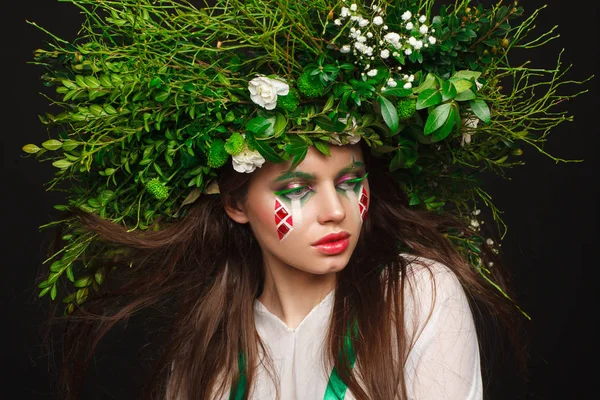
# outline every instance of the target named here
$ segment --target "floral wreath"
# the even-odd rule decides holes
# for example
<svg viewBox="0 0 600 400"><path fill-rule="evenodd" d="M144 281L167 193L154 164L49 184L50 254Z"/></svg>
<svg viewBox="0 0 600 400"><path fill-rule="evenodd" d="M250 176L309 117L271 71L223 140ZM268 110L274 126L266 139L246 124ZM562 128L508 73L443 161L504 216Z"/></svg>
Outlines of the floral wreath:
<svg viewBox="0 0 600 400"><path fill-rule="evenodd" d="M503 237L506 227L477 175L483 171L504 175L504 169L523 164L519 157L528 145L557 161L564 161L542 150L547 134L560 123L573 119L565 112L555 111L556 104L585 92L558 95L564 84L578 85L587 81L567 80L559 59L555 69L542 69L510 65L508 55L513 49L534 49L552 40L553 30L531 37L540 8L526 16L516 1L511 5L471 6L469 0L459 0L451 5L436 5L433 0L377 1L325 0L288 2L283 0L217 1L199 8L183 0L66 0L81 9L85 20L75 41L65 41L32 22L51 37L45 48L35 50L33 63L44 67L43 82L54 91L44 95L60 111L39 116L51 136L39 146L27 143L22 149L42 161L50 161L57 171L48 188L66 192L66 204L55 205L57 210L81 209L134 230L159 229L160 224L183 217L191 204L204 194L219 192L214 183L219 168L229 161L238 173L249 173L269 162L292 161L292 168L302 162L310 146L329 156L329 146L366 142L373 154L386 160L413 207L452 213L466 222L477 233L468 238L451 231L445 235L488 281L491 265L483 265L479 254L483 245L498 253L500 245L480 234L479 207L488 207ZM62 247L45 261L50 264L48 277L39 284L40 294L56 299L60 286L66 314L85 302L90 290L97 290L109 272L86 255L104 246L94 234L81 230L74 218L49 223L41 227L63 226Z"/></svg>

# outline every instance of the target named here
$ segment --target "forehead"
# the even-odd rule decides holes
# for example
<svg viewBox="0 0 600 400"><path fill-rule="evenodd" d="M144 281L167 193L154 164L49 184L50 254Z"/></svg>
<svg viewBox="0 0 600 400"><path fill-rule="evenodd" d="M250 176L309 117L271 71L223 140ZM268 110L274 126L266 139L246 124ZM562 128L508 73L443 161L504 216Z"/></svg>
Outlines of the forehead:
<svg viewBox="0 0 600 400"><path fill-rule="evenodd" d="M318 176L325 176L334 175L344 168L346 168L355 162L364 163L361 147L357 143L356 145L334 146L330 146L330 156L324 155L311 145L305 158L293 171L306 172ZM258 174L263 178L274 178L289 171L291 160L284 163L266 163L261 169Z"/></svg>

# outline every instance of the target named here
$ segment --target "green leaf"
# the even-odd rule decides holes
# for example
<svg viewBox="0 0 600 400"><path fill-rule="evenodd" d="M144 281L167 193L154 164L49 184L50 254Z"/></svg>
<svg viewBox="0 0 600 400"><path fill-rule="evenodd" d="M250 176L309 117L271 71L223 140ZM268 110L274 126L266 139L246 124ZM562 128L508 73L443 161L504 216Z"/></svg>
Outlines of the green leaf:
<svg viewBox="0 0 600 400"><path fill-rule="evenodd" d="M286 117L281 113L277 112L275 122L273 126L274 136L274 137L278 137L282 135L285 131L288 121Z"/></svg>
<svg viewBox="0 0 600 400"><path fill-rule="evenodd" d="M169 95L169 92L167 91L158 91L154 96L154 100L158 102L161 102L167 99Z"/></svg>
<svg viewBox="0 0 600 400"><path fill-rule="evenodd" d="M442 101L445 101L453 99L456 95L457 91L453 84L449 81L443 81L441 85L441 89Z"/></svg>
<svg viewBox="0 0 600 400"><path fill-rule="evenodd" d="M442 100L442 95L437 89L433 89L429 88L431 89L426 89L418 95L416 107L417 110L423 109L439 104Z"/></svg>
<svg viewBox="0 0 600 400"><path fill-rule="evenodd" d="M399 119L397 110L395 106L389 100L382 96L378 96L378 100L381 107L381 114L386 124L390 129L391 133L397 133L399 126Z"/></svg>
<svg viewBox="0 0 600 400"><path fill-rule="evenodd" d="M443 126L447 120L450 114L452 107L450 103L445 103L440 105L435 108L430 112L425 124L424 130L424 134L428 135Z"/></svg>
<svg viewBox="0 0 600 400"><path fill-rule="evenodd" d="M413 91L411 89L399 88L389 88L381 92L382 95L389 96L402 97L406 97L412 95Z"/></svg>
<svg viewBox="0 0 600 400"><path fill-rule="evenodd" d="M466 101L474 99L477 97L475 93L470 89L469 89L457 94L454 98L455 101Z"/></svg>
<svg viewBox="0 0 600 400"><path fill-rule="evenodd" d="M92 281L92 277L90 276L86 276L79 279L74 282L74 286L80 288L86 287L90 285Z"/></svg>
<svg viewBox="0 0 600 400"><path fill-rule="evenodd" d="M59 141L54 139L50 139L42 143L42 146L47 149L52 151L60 149L62 146L62 142Z"/></svg>
<svg viewBox="0 0 600 400"><path fill-rule="evenodd" d="M315 147L323 154L327 156L330 156L330 153L328 144L322 141L318 140L317 139L314 143Z"/></svg>
<svg viewBox="0 0 600 400"><path fill-rule="evenodd" d="M455 107L451 105L450 109L450 113L441 127L435 131L430 134L434 142L440 141L446 138L452 131L457 122L458 114Z"/></svg>
<svg viewBox="0 0 600 400"><path fill-rule="evenodd" d="M478 71L464 70L460 70L455 73L452 77L455 78L461 78L469 80L474 80L478 79L481 74L482 73Z"/></svg>
<svg viewBox="0 0 600 400"><path fill-rule="evenodd" d="M473 84L470 80L460 78L456 79L450 79L450 81L455 88L457 93L458 94L459 94L471 88Z"/></svg>
<svg viewBox="0 0 600 400"><path fill-rule="evenodd" d="M266 160L276 163L281 162L282 158L269 146L269 144L264 141L260 141L253 138L252 137L251 144Z"/></svg>
<svg viewBox="0 0 600 400"><path fill-rule="evenodd" d="M330 118L322 115L320 115L312 119L320 128L326 131L331 132L343 132L345 128L345 124L339 121L338 120L334 121Z"/></svg>
<svg viewBox="0 0 600 400"><path fill-rule="evenodd" d="M271 124L267 118L261 117L256 117L247 122L246 127L247 130L255 134L255 135L259 135L266 131L271 125Z"/></svg>
<svg viewBox="0 0 600 400"><path fill-rule="evenodd" d="M420 93L428 89L436 89L437 87L437 79L435 75L431 73L428 73L424 80L420 85L415 88L413 88L413 93Z"/></svg>
<svg viewBox="0 0 600 400"><path fill-rule="evenodd" d="M488 106L483 99L476 99L469 102L470 106L475 115L482 121L487 124L489 124L491 120L490 110Z"/></svg>
<svg viewBox="0 0 600 400"><path fill-rule="evenodd" d="M41 149L37 146L32 144L28 144L24 146L23 145L22 150L30 154L34 154L40 151Z"/></svg>
<svg viewBox="0 0 600 400"><path fill-rule="evenodd" d="M60 169L65 169L71 166L73 163L67 160L63 159L59 160L58 160L52 163L52 165Z"/></svg>

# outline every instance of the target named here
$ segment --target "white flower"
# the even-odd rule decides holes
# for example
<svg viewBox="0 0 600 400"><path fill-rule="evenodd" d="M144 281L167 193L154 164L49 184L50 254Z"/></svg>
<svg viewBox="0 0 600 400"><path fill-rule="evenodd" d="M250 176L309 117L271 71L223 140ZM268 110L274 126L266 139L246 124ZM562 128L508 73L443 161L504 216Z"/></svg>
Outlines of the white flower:
<svg viewBox="0 0 600 400"><path fill-rule="evenodd" d="M419 29L420 33L425 34L428 32L428 28L427 25L421 25Z"/></svg>
<svg viewBox="0 0 600 400"><path fill-rule="evenodd" d="M416 38L411 36L408 41L409 44L414 47L416 44L417 43L417 39Z"/></svg>
<svg viewBox="0 0 600 400"><path fill-rule="evenodd" d="M289 92L289 85L281 80L269 78L265 76L257 76L249 82L248 88L250 92L252 101L258 105L268 110L271 110L275 108L277 103L277 96L279 95L286 96Z"/></svg>
<svg viewBox="0 0 600 400"><path fill-rule="evenodd" d="M351 49L349 45L343 45L341 49L340 50L341 53L348 53L352 50Z"/></svg>
<svg viewBox="0 0 600 400"><path fill-rule="evenodd" d="M404 52L407 56L408 55L412 54L412 50L409 48L408 48L404 50Z"/></svg>
<svg viewBox="0 0 600 400"><path fill-rule="evenodd" d="M402 17L402 20L406 21L410 19L412 17L412 13L409 11L407 11L403 13L401 19Z"/></svg>
<svg viewBox="0 0 600 400"><path fill-rule="evenodd" d="M367 19L364 18L359 21L359 25L360 27L364 27L370 24L370 21Z"/></svg>
<svg viewBox="0 0 600 400"><path fill-rule="evenodd" d="M355 11L357 10L357 5L353 3L350 7L350 10Z"/></svg>
<svg viewBox="0 0 600 400"><path fill-rule="evenodd" d="M382 25L383 23L383 18L381 16L377 16L373 18L373 24L378 25Z"/></svg>
<svg viewBox="0 0 600 400"><path fill-rule="evenodd" d="M414 49L418 50L422 48L423 44L424 43L420 40L419 40L417 41L416 41L414 45Z"/></svg>
<svg viewBox="0 0 600 400"><path fill-rule="evenodd" d="M356 41L362 43L366 42L367 38L366 37L361 35L356 38Z"/></svg>
<svg viewBox="0 0 600 400"><path fill-rule="evenodd" d="M329 143L338 145L339 146L346 144L352 145L358 143L361 139L360 134L354 132L355 127L357 126L357 122L355 117L352 117L352 127L350 131L343 132L347 135L342 136L345 138L345 144L340 137L340 133L331 133ZM338 122L339 121L347 125L349 113L345 118L338 118Z"/></svg>
<svg viewBox="0 0 600 400"><path fill-rule="evenodd" d="M403 86L404 89L408 89L412 88L412 83L408 82L406 82Z"/></svg>
<svg viewBox="0 0 600 400"><path fill-rule="evenodd" d="M426 19L426 17L427 16L423 15L421 16L420 16L418 20L419 20L420 23L424 23Z"/></svg>
<svg viewBox="0 0 600 400"><path fill-rule="evenodd" d="M397 86L397 82L392 78L389 78L387 82L387 85L390 87L395 87Z"/></svg>
<svg viewBox="0 0 600 400"><path fill-rule="evenodd" d="M255 151L250 151L246 143L243 149L238 155L232 157L232 164L235 171L242 173L250 173L254 171L257 167L261 168L265 160L259 152L254 150Z"/></svg>
<svg viewBox="0 0 600 400"><path fill-rule="evenodd" d="M436 43L436 38L432 36L431 35L428 39L429 43L433 45L434 44Z"/></svg>
<svg viewBox="0 0 600 400"><path fill-rule="evenodd" d="M341 10L341 17L348 17L350 15L349 10L347 7L343 7Z"/></svg>
<svg viewBox="0 0 600 400"><path fill-rule="evenodd" d="M381 58L386 59L389 57L390 53L388 49L383 49L382 51L381 49L380 56Z"/></svg>
<svg viewBox="0 0 600 400"><path fill-rule="evenodd" d="M412 73L408 78L408 82L413 82L415 77L414 76Z"/></svg>
<svg viewBox="0 0 600 400"><path fill-rule="evenodd" d="M490 246L491 246L495 243L494 242L491 238L487 238L489 239L486 239L486 244Z"/></svg>
<svg viewBox="0 0 600 400"><path fill-rule="evenodd" d="M372 69L367 72L367 75L373 77L377 75L378 70L376 69Z"/></svg>
<svg viewBox="0 0 600 400"><path fill-rule="evenodd" d="M472 224L470 225L476 228L479 227L479 222L477 220L473 219L472 219L470 223Z"/></svg>
<svg viewBox="0 0 600 400"><path fill-rule="evenodd" d="M472 135L468 133L463 132L462 134L461 141L461 147L464 147L466 143L467 145L470 144Z"/></svg>
<svg viewBox="0 0 600 400"><path fill-rule="evenodd" d="M405 26L407 30L412 30L413 28L414 27L412 22L407 22Z"/></svg>
<svg viewBox="0 0 600 400"><path fill-rule="evenodd" d="M371 38L373 37L373 33L371 32L367 32L366 36L368 37L366 38Z"/></svg>
<svg viewBox="0 0 600 400"><path fill-rule="evenodd" d="M334 24L339 26L340 25L342 24L341 20L339 18L334 20Z"/></svg>

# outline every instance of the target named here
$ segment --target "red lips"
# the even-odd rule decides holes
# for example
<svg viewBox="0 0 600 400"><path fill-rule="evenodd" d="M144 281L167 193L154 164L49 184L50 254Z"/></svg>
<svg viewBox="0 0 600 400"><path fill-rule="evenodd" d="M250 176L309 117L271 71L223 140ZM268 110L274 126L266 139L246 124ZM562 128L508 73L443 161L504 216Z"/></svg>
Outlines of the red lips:
<svg viewBox="0 0 600 400"><path fill-rule="evenodd" d="M321 245L325 243L332 242L340 241L341 240L346 239L350 236L349 233L345 232L340 232L338 233L332 233L325 236L316 241L316 242L312 243L312 246L316 246Z"/></svg>

